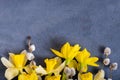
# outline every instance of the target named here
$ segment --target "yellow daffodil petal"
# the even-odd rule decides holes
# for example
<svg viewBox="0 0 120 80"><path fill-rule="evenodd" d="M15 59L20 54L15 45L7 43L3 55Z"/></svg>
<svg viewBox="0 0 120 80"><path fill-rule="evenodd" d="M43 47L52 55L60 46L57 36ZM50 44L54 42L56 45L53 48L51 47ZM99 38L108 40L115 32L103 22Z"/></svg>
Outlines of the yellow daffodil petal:
<svg viewBox="0 0 120 80"><path fill-rule="evenodd" d="M69 52L71 48L70 49L70 45L69 42L66 42L61 49L61 53L64 54L64 58L67 58Z"/></svg>
<svg viewBox="0 0 120 80"><path fill-rule="evenodd" d="M53 53L60 57L65 58L68 62L69 64L70 60L72 60L79 52L80 46L77 44L73 46L69 46L71 45L67 42L68 43L65 43L61 49L61 52L57 51L58 50L51 49Z"/></svg>
<svg viewBox="0 0 120 80"><path fill-rule="evenodd" d="M62 62L61 58L59 57L55 57L54 60L55 58L57 62L54 68L57 69L55 68L59 67Z"/></svg>
<svg viewBox="0 0 120 80"><path fill-rule="evenodd" d="M65 61L55 69L52 71L55 75L59 75L60 72L64 69L65 65Z"/></svg>
<svg viewBox="0 0 120 80"><path fill-rule="evenodd" d="M48 72L54 69L56 64L57 64L57 60L55 59L45 59L44 61L46 64L46 68L47 72Z"/></svg>
<svg viewBox="0 0 120 80"><path fill-rule="evenodd" d="M99 65L95 63L92 63L88 65L92 66L99 67Z"/></svg>
<svg viewBox="0 0 120 80"><path fill-rule="evenodd" d="M79 73L78 76L78 80L93 80L93 74L90 72L82 74Z"/></svg>
<svg viewBox="0 0 120 80"><path fill-rule="evenodd" d="M54 49L51 49L52 52L58 56L64 58L63 54L62 54L58 51Z"/></svg>
<svg viewBox="0 0 120 80"><path fill-rule="evenodd" d="M5 72L5 77L9 80L13 79L15 77L19 74L19 71L15 68L8 68Z"/></svg>
<svg viewBox="0 0 120 80"><path fill-rule="evenodd" d="M84 62L85 60L85 59L89 58L90 54L90 52L88 52L86 48L84 50L80 51L80 53L74 58L76 58L78 62Z"/></svg>
<svg viewBox="0 0 120 80"><path fill-rule="evenodd" d="M68 63L68 67L72 68L72 67L76 69L77 68L77 64L76 60L71 60L69 64Z"/></svg>
<svg viewBox="0 0 120 80"><path fill-rule="evenodd" d="M61 76L62 75L58 75L56 76L47 76L46 75L45 80L60 80Z"/></svg>
<svg viewBox="0 0 120 80"><path fill-rule="evenodd" d="M74 45L68 54L69 54L68 57L68 58L72 60L79 52L79 51L81 47L77 44L75 45Z"/></svg>
<svg viewBox="0 0 120 80"><path fill-rule="evenodd" d="M21 74L18 76L18 80L38 80L38 78L37 74L33 71L31 74L27 74L25 73Z"/></svg>
<svg viewBox="0 0 120 80"><path fill-rule="evenodd" d="M11 59L14 64L17 68L22 68L25 64L26 59L26 55L24 54L12 54L11 52L10 57Z"/></svg>
<svg viewBox="0 0 120 80"><path fill-rule="evenodd" d="M2 56L1 61L5 67L9 68L13 68L14 66L11 62L4 57L3 58Z"/></svg>
<svg viewBox="0 0 120 80"><path fill-rule="evenodd" d="M98 59L97 57L90 57L92 58L88 58L86 61L88 62L86 62L88 65L98 67L99 65L95 63L96 61L97 63Z"/></svg>
<svg viewBox="0 0 120 80"><path fill-rule="evenodd" d="M68 59L72 60L79 52L80 51L76 51L76 52L70 54L72 55L69 55Z"/></svg>

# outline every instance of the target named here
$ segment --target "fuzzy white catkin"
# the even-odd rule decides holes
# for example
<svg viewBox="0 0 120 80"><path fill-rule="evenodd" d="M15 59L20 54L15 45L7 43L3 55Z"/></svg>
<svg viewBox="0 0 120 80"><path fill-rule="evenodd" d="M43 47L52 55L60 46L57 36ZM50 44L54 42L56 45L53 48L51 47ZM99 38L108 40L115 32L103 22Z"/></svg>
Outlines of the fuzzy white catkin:
<svg viewBox="0 0 120 80"><path fill-rule="evenodd" d="M76 72L74 68L71 68L71 76L73 76L77 73Z"/></svg>
<svg viewBox="0 0 120 80"><path fill-rule="evenodd" d="M104 54L107 56L111 54L111 49L108 47L107 46L104 50Z"/></svg>
<svg viewBox="0 0 120 80"><path fill-rule="evenodd" d="M109 80L113 80L110 78L106 79Z"/></svg>
<svg viewBox="0 0 120 80"><path fill-rule="evenodd" d="M109 58L105 58L103 61L104 65L109 65L110 63L110 59Z"/></svg>
<svg viewBox="0 0 120 80"><path fill-rule="evenodd" d="M27 56L28 61L29 60L33 60L35 57L33 53L29 53L28 51Z"/></svg>
<svg viewBox="0 0 120 80"><path fill-rule="evenodd" d="M71 69L69 67L65 67L64 69L64 73L68 76L72 75L71 74Z"/></svg>
<svg viewBox="0 0 120 80"><path fill-rule="evenodd" d="M112 63L110 66L110 69L113 70L117 70L118 67L118 63L114 62L116 63Z"/></svg>
<svg viewBox="0 0 120 80"><path fill-rule="evenodd" d="M32 52L36 50L34 49L36 49L34 44L30 45L29 50Z"/></svg>

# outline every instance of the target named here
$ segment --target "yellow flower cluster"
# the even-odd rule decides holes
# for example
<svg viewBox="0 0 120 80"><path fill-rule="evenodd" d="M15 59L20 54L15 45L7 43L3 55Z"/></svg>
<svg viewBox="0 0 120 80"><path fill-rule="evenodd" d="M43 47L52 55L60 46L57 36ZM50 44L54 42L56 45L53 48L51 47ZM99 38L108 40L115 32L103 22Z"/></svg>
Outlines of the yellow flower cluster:
<svg viewBox="0 0 120 80"><path fill-rule="evenodd" d="M34 59L30 60L26 57L32 55L25 50L23 51L19 54L9 53L9 60L4 57L1 57L1 60L4 66L7 68L5 72L5 76L7 80L11 80L16 77L18 77L18 80L42 80L43 78L42 76L46 77L43 79L46 80L65 80L72 79L72 77L76 75L78 76L78 80L93 80L93 76L92 72L88 72L88 66L91 66L98 67L99 65L95 63L98 61L98 57L92 57L91 58L90 53L86 48L82 50L80 50L81 48L79 44L75 44L74 46L70 45L69 41L68 43L67 41L62 47L60 51L54 50L56 49L51 49L51 51L58 57L50 58L51 59L46 58L44 61L46 65L47 66L43 67L40 65L36 65L35 61L33 60ZM75 73L78 72L78 74ZM28 55L29 54L31 55Z"/></svg>

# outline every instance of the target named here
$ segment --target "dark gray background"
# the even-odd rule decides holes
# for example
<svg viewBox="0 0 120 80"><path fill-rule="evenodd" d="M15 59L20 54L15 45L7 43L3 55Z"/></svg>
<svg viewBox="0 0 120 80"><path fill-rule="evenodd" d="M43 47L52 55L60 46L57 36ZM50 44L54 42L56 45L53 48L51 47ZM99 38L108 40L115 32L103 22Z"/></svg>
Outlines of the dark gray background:
<svg viewBox="0 0 120 80"><path fill-rule="evenodd" d="M37 60L37 64L43 64L43 59L46 57L52 57L55 56L51 53L50 48L60 49L61 46L67 41L71 43L72 44L79 43L84 49L85 47L91 52L92 56L97 56L101 57L103 48L107 46L108 46L112 49L112 53L109 57L111 58L111 62L116 62L120 63L120 32L120 0L0 0L0 57L4 56L8 57L8 52L13 52L18 53L22 50L26 48L26 45L25 41L27 36L30 35L32 36L32 40L33 42L36 46L36 50L34 53L37 57L36 62ZM0 63L0 80L5 80L4 75L5 67ZM113 72L113 80L120 80L120 70L118 69L118 70ZM104 69L106 70L108 74L109 73L108 69ZM108 75L107 73L106 78Z"/></svg>

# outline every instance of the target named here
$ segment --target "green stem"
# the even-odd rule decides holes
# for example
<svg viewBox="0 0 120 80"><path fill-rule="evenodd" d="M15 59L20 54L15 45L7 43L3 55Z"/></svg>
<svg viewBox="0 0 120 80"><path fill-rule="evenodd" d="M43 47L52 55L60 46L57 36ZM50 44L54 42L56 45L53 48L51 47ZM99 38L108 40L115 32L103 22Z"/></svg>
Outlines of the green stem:
<svg viewBox="0 0 120 80"><path fill-rule="evenodd" d="M65 65L68 65L69 64L71 60L69 59L64 60L66 61Z"/></svg>
<svg viewBox="0 0 120 80"><path fill-rule="evenodd" d="M66 80L66 76L64 72L62 74L62 80Z"/></svg>

